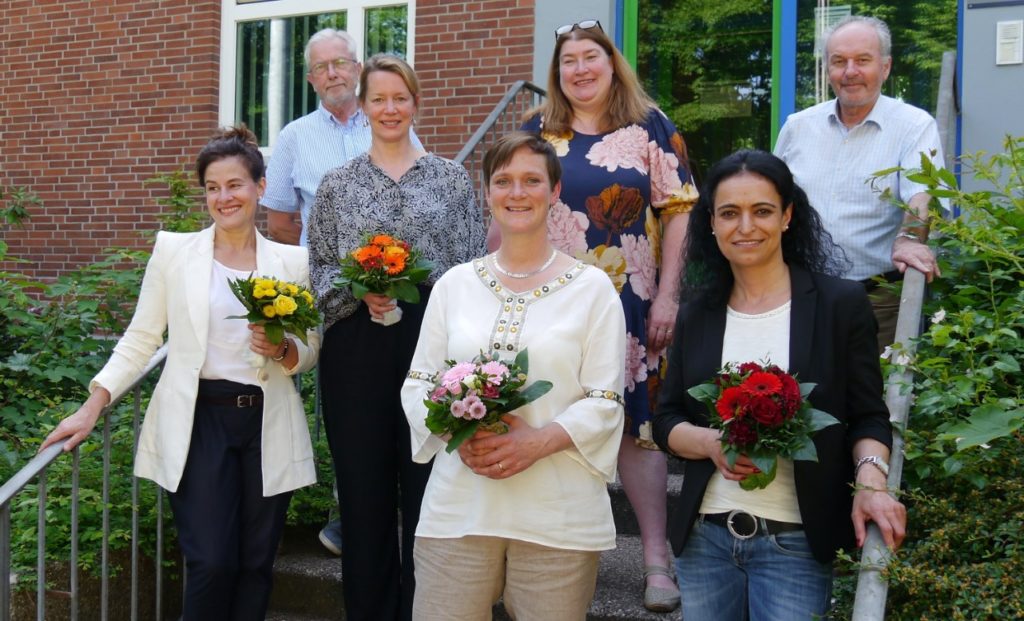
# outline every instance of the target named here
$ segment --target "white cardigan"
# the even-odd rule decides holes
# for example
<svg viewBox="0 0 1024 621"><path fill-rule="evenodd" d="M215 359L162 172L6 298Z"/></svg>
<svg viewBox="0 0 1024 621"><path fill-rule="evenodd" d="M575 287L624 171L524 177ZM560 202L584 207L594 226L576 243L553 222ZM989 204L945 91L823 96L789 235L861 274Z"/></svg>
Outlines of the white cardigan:
<svg viewBox="0 0 1024 621"><path fill-rule="evenodd" d="M124 391L139 374L162 343L165 329L168 333L168 356L142 425L134 469L135 475L152 480L170 492L176 492L188 456L200 370L205 359L209 326L209 296L213 257L214 226L195 233L160 232L146 269L134 317L103 370L90 382L90 391L101 385L113 394ZM316 330L307 332L308 346L294 338L299 358L294 369L286 370L278 363L270 362L256 374L264 393L262 442L263 495L271 496L316 482L311 442L303 406L290 376L315 366L321 338ZM307 250L303 247L282 245L265 239L257 232L257 273L309 286Z"/></svg>

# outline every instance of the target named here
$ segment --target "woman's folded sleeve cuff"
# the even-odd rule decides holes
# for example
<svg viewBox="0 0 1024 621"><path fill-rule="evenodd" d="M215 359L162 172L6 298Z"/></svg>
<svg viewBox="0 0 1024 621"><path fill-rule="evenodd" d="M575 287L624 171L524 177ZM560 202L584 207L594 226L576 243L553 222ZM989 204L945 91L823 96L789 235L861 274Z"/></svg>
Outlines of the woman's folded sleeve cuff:
<svg viewBox="0 0 1024 621"><path fill-rule="evenodd" d="M617 458L624 424L623 397L613 390L592 390L586 393L585 398L575 403L553 421L563 427L572 440L574 447L566 452L568 456L579 463L590 472L608 482L614 482Z"/></svg>

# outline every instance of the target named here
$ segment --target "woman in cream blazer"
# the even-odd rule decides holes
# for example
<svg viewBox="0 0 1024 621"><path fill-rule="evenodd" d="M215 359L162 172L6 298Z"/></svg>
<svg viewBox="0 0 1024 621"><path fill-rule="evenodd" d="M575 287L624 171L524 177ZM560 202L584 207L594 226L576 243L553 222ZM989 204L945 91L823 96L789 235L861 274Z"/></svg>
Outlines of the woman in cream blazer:
<svg viewBox="0 0 1024 621"><path fill-rule="evenodd" d="M253 273L309 286L308 259L306 249L265 240L255 229L256 206L265 186L263 161L251 132L244 128L227 129L205 146L196 163L214 225L197 233L159 233L143 281L134 317L106 365L90 384L90 397L77 413L61 422L43 444L62 442L69 451L88 435L113 394L121 394L140 373L167 335L168 356L143 422L134 469L136 476L153 480L169 493L180 543L186 558L187 574L184 619L263 619L270 593L272 564L292 489L316 482L312 448L303 407L291 376L314 366L319 348L318 331L307 332L308 346L292 336L275 346L268 341L262 327L226 317L245 313L226 285L228 280ZM256 369L246 349L266 357L266 363Z"/></svg>

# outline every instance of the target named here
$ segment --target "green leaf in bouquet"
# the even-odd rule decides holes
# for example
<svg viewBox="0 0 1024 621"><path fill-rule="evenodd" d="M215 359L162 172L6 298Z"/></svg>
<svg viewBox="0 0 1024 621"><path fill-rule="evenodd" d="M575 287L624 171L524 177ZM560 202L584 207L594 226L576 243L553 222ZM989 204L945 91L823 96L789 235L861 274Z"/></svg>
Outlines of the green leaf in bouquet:
<svg viewBox="0 0 1024 621"><path fill-rule="evenodd" d="M803 443L794 451L790 457L794 461L798 460L818 462L818 458L815 444L810 437L805 437Z"/></svg>
<svg viewBox="0 0 1024 621"><path fill-rule="evenodd" d="M300 329L296 329L291 332L295 337L301 341L304 345L308 346L308 335L306 330Z"/></svg>
<svg viewBox="0 0 1024 621"><path fill-rule="evenodd" d="M408 280L402 279L391 283L386 292L389 297L410 303L418 303L420 299L420 294L418 288Z"/></svg>
<svg viewBox="0 0 1024 621"><path fill-rule="evenodd" d="M518 353L515 359L514 358L513 366L517 366L523 374L528 374L529 363L528 352L528 348Z"/></svg>
<svg viewBox="0 0 1024 621"><path fill-rule="evenodd" d="M693 387L688 390L688 394L696 400L706 403L710 402L713 403L718 397L719 391L719 387L712 383L704 383Z"/></svg>
<svg viewBox="0 0 1024 621"><path fill-rule="evenodd" d="M421 262L415 266L407 268L402 275L413 283L420 283L426 279L434 269L433 263L427 262Z"/></svg>
<svg viewBox="0 0 1024 621"><path fill-rule="evenodd" d="M760 473L749 475L739 483L741 488L747 491L758 489L764 489L776 478L778 465L778 459L774 456L769 457L763 456L751 456L751 459L761 471Z"/></svg>
<svg viewBox="0 0 1024 621"><path fill-rule="evenodd" d="M549 392L553 386L552 382L545 380L538 380L529 386L516 393L520 398L520 407L534 401Z"/></svg>
<svg viewBox="0 0 1024 621"><path fill-rule="evenodd" d="M356 299L363 299L370 291L366 286L360 283L353 280L354 281L350 281L349 286L353 294Z"/></svg>
<svg viewBox="0 0 1024 621"><path fill-rule="evenodd" d="M275 322L272 323L268 322L264 326L267 338L273 345L279 345L282 341L284 337L284 328L279 323Z"/></svg>
<svg viewBox="0 0 1024 621"><path fill-rule="evenodd" d="M807 409L804 414L808 423L810 431L815 432L833 425L839 424L838 419L825 412L812 407Z"/></svg>
<svg viewBox="0 0 1024 621"><path fill-rule="evenodd" d="M801 397L806 400L817 385L818 384L811 382L806 383L800 383L799 385Z"/></svg>
<svg viewBox="0 0 1024 621"><path fill-rule="evenodd" d="M448 431L445 422L446 409L438 406L438 404L429 399L425 399L424 403L427 408L428 412L425 423L429 431L433 434L438 435L442 435Z"/></svg>
<svg viewBox="0 0 1024 621"><path fill-rule="evenodd" d="M446 452L450 454L454 451L464 442L471 437L476 432L478 425L478 421L471 421L464 427L454 432L446 447Z"/></svg>

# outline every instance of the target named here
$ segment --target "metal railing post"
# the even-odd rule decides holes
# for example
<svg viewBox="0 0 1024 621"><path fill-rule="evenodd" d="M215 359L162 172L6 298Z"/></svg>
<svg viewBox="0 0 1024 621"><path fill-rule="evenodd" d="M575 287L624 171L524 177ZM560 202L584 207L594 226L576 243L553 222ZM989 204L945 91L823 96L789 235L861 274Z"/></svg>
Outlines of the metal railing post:
<svg viewBox="0 0 1024 621"><path fill-rule="evenodd" d="M11 615L11 591L10 587L11 575L11 510L9 502L4 502L0 507L0 621L10 621Z"/></svg>
<svg viewBox="0 0 1024 621"><path fill-rule="evenodd" d="M882 573L893 554L885 545L878 527L873 523L869 523L862 554L852 617L852 621L879 621L884 619L888 585ZM888 481L889 488L899 490L901 483L904 458L904 444L903 435L912 399L912 392L906 388L912 384L913 374L909 368L891 373L886 381L886 400L893 428L893 446L890 458ZM908 268L903 281L895 341L903 346L900 351L911 357L916 349L914 339L920 334L921 314L926 283L925 276L914 268Z"/></svg>
<svg viewBox="0 0 1024 621"><path fill-rule="evenodd" d="M72 621L77 621L79 614L79 600L80 594L78 580L79 526L78 522L79 514L79 478L80 456L79 448L75 447L72 452L72 488L71 521L70 580L71 604L70 617Z"/></svg>

